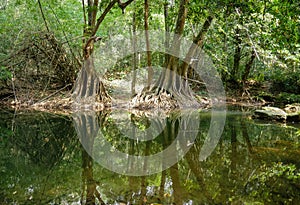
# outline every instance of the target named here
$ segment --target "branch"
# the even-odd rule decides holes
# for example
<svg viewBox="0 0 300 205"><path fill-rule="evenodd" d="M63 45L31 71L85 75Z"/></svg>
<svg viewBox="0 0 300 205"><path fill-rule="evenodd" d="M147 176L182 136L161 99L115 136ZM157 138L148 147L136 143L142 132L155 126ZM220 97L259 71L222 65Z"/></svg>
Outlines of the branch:
<svg viewBox="0 0 300 205"><path fill-rule="evenodd" d="M213 18L212 16L208 16L205 22L204 23L202 28L198 34L193 41L193 43L197 44L200 47L202 47L203 42L205 34L207 33L212 22Z"/></svg>
<svg viewBox="0 0 300 205"><path fill-rule="evenodd" d="M93 26L95 24L98 8L99 0L94 0L92 11L92 20L91 25Z"/></svg>
<svg viewBox="0 0 300 205"><path fill-rule="evenodd" d="M184 29L184 27L187 15L187 10L188 10L187 6L188 0L181 0L180 3L179 9L177 17L177 20L175 28L175 34L174 34L172 43L171 47L171 51L175 53L179 54L180 50L180 39L183 33Z"/></svg>
<svg viewBox="0 0 300 205"><path fill-rule="evenodd" d="M95 26L92 33L91 32L91 36L95 36L96 33L99 28L100 25L103 21L108 13L113 7L117 2L119 6L122 10L124 14L124 9L131 3L135 0L129 0L126 2L122 3L121 0L114 0L112 1L111 1L99 18L98 18Z"/></svg>
<svg viewBox="0 0 300 205"><path fill-rule="evenodd" d="M122 9L122 13L124 14L124 11L127 6L135 0L129 0L126 2L122 3L121 0L118 0L118 4L121 9Z"/></svg>
<svg viewBox="0 0 300 205"><path fill-rule="evenodd" d="M89 44L93 41L96 42L102 39L101 37L93 36L87 41L86 45L85 50Z"/></svg>
<svg viewBox="0 0 300 205"><path fill-rule="evenodd" d="M38 0L39 9L40 9L42 16L43 19L46 27L47 31L50 32L50 29L49 28L44 14L40 0Z"/></svg>
<svg viewBox="0 0 300 205"><path fill-rule="evenodd" d="M202 28L197 35L193 40L193 44L190 47L188 52L185 57L184 61L182 65L182 73L184 74L188 74L185 72L187 72L191 59L194 55L197 49L202 47L204 39L205 36L208 31L210 26L211 26L213 18L213 16L208 16L202 27Z"/></svg>
<svg viewBox="0 0 300 205"><path fill-rule="evenodd" d="M185 80L186 80L197 83L202 85L206 85L206 83L193 79L185 77L182 78Z"/></svg>
<svg viewBox="0 0 300 205"><path fill-rule="evenodd" d="M66 42L70 50L72 57L73 55L74 61L75 59L80 67L81 67L81 64L76 57L76 56L69 42L69 40L67 36L65 31L63 29L62 31L64 36L66 40ZM62 27L62 25L60 21L53 8L49 5L49 6L55 17L59 25Z"/></svg>
<svg viewBox="0 0 300 205"><path fill-rule="evenodd" d="M84 20L84 27L86 27L87 23L86 18L86 12L84 0L82 0L82 5ZM84 29L85 29L86 28L84 28Z"/></svg>
<svg viewBox="0 0 300 205"><path fill-rule="evenodd" d="M177 18L176 26L175 29L175 33L176 35L180 35L181 36L183 34L184 28L185 23L187 15L187 10L188 10L187 8L188 0L181 0L178 13Z"/></svg>
<svg viewBox="0 0 300 205"><path fill-rule="evenodd" d="M47 96L35 103L32 105L35 105L44 101L55 95L61 91L67 88L67 87L73 85L71 84L67 84L67 85L60 89L56 91L48 96Z"/></svg>
<svg viewBox="0 0 300 205"><path fill-rule="evenodd" d="M89 47L92 42L96 42L102 39L101 37L93 36L91 37L90 37L85 45L84 50L85 55L84 53L85 56L83 57L89 57L90 54L89 49L90 49Z"/></svg>
<svg viewBox="0 0 300 205"><path fill-rule="evenodd" d="M255 53L257 59L260 61L260 60L257 50L256 50L254 42L253 42L248 30L245 26L242 25L242 28L246 30L246 33L252 45L252 47ZM241 15L238 8L235 8L238 15L240 18ZM265 13L265 9L264 7L264 11Z"/></svg>
<svg viewBox="0 0 300 205"><path fill-rule="evenodd" d="M101 15L97 20L97 22L92 33L91 32L91 36L94 36L96 33L100 25L105 18L105 17L108 13L118 1L121 1L119 0L115 0L111 1L107 7L106 7L104 11Z"/></svg>

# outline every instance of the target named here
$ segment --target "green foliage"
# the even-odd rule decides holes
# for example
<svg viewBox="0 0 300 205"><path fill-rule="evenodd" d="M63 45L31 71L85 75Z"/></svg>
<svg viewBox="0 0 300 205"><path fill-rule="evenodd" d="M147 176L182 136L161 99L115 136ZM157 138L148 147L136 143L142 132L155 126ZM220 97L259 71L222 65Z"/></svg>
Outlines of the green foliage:
<svg viewBox="0 0 300 205"><path fill-rule="evenodd" d="M271 81L273 85L273 91L300 94L300 78L299 71L281 71L277 70L270 78Z"/></svg>
<svg viewBox="0 0 300 205"><path fill-rule="evenodd" d="M299 12L299 7L295 2L286 1L282 4L276 1L267 2L259 1L242 2L228 1L222 8L212 3L206 2L206 10L213 11L216 17L213 28L209 31L204 49L212 58L216 67L219 71L224 81L231 80L239 81L244 73L246 64L249 62L251 50L255 49L255 59L253 64L252 64L249 77L256 80L263 81L275 72L278 79L284 77L287 72L299 73L300 62L299 47L299 28L299 21L296 17ZM233 71L234 56L236 49L237 37L240 39L239 46L241 50L241 57L237 73ZM293 81L296 87L297 81ZM239 31L237 34L237 28ZM199 18L197 21L200 22Z"/></svg>
<svg viewBox="0 0 300 205"><path fill-rule="evenodd" d="M297 136L300 136L300 128L296 133Z"/></svg>
<svg viewBox="0 0 300 205"><path fill-rule="evenodd" d="M225 84L230 85L230 82L240 82L246 71L246 66L250 61L252 52L255 51L255 59L251 65L250 72L247 78L262 82L268 80L274 82L274 90L283 92L300 94L300 82L299 74L300 60L299 27L299 17L300 7L296 1L259 1L255 0L247 1L235 1L231 0L221 1L195 0L188 3L188 14L184 34L187 38L192 39L200 30L207 16L214 16L213 24L205 38L203 50L210 55ZM23 40L29 35L33 36L38 31L46 29L37 1L30 1L10 0L7 5L6 9L0 11L0 19L2 23L0 29L0 61L8 57L12 51L21 49ZM60 1L52 0L50 1L41 1L45 16L50 29L65 46L68 51L72 49L77 57L81 57L81 38L84 25L81 1L75 0L66 0ZM113 36L122 34L126 31L132 31L133 12L136 16L136 25L139 31L144 29L144 1L136 0L126 8L124 13L116 6L107 14L96 35L103 37L103 42ZM163 31L165 27L164 6L168 3L168 17L166 21L170 28L171 32L174 31L178 10L179 0L172 1L164 0L150 1L149 30L159 29ZM96 65L102 70L109 70L105 66L110 66L112 59L100 59L104 60ZM110 2L109 0L100 1L98 18ZM237 70L233 69L237 48L240 48L240 58ZM0 79L8 79L10 75L1 67L0 74ZM130 67L130 63L122 66L116 72L123 71ZM153 58L153 64L160 63L159 58ZM91 11L96 8L86 8ZM95 47L101 45L96 42Z"/></svg>
<svg viewBox="0 0 300 205"><path fill-rule="evenodd" d="M12 74L11 71L10 71L4 67L0 67L0 81L5 81L12 78Z"/></svg>
<svg viewBox="0 0 300 205"><path fill-rule="evenodd" d="M13 0L8 2L6 9L0 12L0 19L1 23L0 32L0 61L8 56L11 51L18 50L25 37L29 34L33 35L42 30L46 30L45 24L42 18L41 13L38 7L37 1L31 1L29 0L25 1ZM81 49L81 41L77 39L82 35L82 14L80 2L75 0L66 0L62 1L41 1L46 18L51 31L61 40L65 42L69 42L73 49L76 48Z"/></svg>
<svg viewBox="0 0 300 205"><path fill-rule="evenodd" d="M288 93L283 92L279 93L276 97L276 101L280 102L281 103L287 104L298 103L300 102L300 95L295 94L291 93Z"/></svg>
<svg viewBox="0 0 300 205"><path fill-rule="evenodd" d="M271 102L275 99L275 96L271 93L263 91L259 93L258 94L258 99L261 99Z"/></svg>
<svg viewBox="0 0 300 205"><path fill-rule="evenodd" d="M247 192L249 192L250 196L264 202L276 204L281 203L290 203L293 199L298 197L299 192L295 188L300 182L300 173L294 164L273 163L271 167L265 165L260 168L259 172L254 174L250 177L249 182L247 186Z"/></svg>
<svg viewBox="0 0 300 205"><path fill-rule="evenodd" d="M5 127L0 126L0 149L4 149L7 146L9 139L13 134L12 130L9 129Z"/></svg>

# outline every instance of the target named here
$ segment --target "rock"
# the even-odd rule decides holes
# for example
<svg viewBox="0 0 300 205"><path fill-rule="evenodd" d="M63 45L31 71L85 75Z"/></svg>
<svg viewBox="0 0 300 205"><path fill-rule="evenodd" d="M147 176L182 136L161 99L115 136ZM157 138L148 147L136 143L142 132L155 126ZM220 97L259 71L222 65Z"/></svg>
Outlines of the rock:
<svg viewBox="0 0 300 205"><path fill-rule="evenodd" d="M287 113L299 113L300 111L300 103L292 103L294 104L289 104L285 106L284 111Z"/></svg>
<svg viewBox="0 0 300 205"><path fill-rule="evenodd" d="M286 111L287 115L287 121L290 122L300 122L300 103L292 103L294 104L285 105L287 106L283 109Z"/></svg>
<svg viewBox="0 0 300 205"><path fill-rule="evenodd" d="M287 105L285 109L284 107L284 110L276 107L262 107L262 109L260 110L255 110L255 111L252 117L257 119L270 120L286 122L300 122L300 104L293 104L291 105Z"/></svg>
<svg viewBox="0 0 300 205"><path fill-rule="evenodd" d="M287 113L283 110L279 108L275 107L262 107L262 109L260 110L255 110L253 117L254 118L266 120L286 121L287 117Z"/></svg>

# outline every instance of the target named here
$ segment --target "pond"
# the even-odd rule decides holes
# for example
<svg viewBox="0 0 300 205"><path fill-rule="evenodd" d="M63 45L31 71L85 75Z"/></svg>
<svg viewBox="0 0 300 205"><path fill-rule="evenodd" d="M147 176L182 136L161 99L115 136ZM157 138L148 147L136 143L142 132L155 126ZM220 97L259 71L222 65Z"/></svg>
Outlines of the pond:
<svg viewBox="0 0 300 205"><path fill-rule="evenodd" d="M251 119L251 108L233 108L225 113L220 113L213 117L211 110L191 110L166 113L158 111L144 112L121 110L112 110L97 112L80 112L67 115L47 113L35 111L16 111L4 109L0 111L0 175L0 204L178 204L192 205L205 204L300 204L300 124L281 124L263 121L255 121ZM217 125L219 119L226 119L224 128Z"/></svg>

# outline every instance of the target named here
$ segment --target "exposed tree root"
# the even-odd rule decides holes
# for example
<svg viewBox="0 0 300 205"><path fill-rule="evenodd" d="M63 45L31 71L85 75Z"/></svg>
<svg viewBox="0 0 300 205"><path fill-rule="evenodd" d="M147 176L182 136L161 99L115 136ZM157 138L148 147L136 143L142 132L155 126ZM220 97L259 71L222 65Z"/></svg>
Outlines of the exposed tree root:
<svg viewBox="0 0 300 205"><path fill-rule="evenodd" d="M103 84L94 69L93 59L91 58L87 59L83 67L78 76L74 89L72 96L73 100L73 109L96 109L103 108L105 104L106 105L110 105L111 99L109 95L107 94Z"/></svg>
<svg viewBox="0 0 300 205"><path fill-rule="evenodd" d="M180 76L175 73L176 72L165 70L167 71L163 72L156 84L149 91L145 90L141 93L134 97L131 102L131 106L136 108L145 109L155 108L168 109L180 108L203 107L195 97L192 90L190 88L187 80L185 80Z"/></svg>
<svg viewBox="0 0 300 205"><path fill-rule="evenodd" d="M152 93L142 92L134 97L130 103L130 106L134 108L143 109L159 108L164 109L174 109L179 107L179 104L172 98L171 94L166 93L168 92L163 92L158 95L154 93Z"/></svg>

